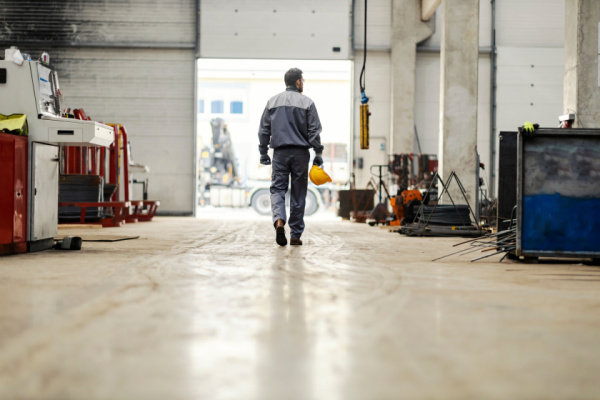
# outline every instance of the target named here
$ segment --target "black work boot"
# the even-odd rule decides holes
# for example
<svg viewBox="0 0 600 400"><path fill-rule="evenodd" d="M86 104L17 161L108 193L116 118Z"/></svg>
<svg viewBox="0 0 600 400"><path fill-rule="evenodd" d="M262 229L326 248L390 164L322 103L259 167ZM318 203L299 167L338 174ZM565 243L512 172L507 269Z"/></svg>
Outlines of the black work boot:
<svg viewBox="0 0 600 400"><path fill-rule="evenodd" d="M300 246L302 245L302 241L298 238L291 238L290 241L290 245L300 245Z"/></svg>
<svg viewBox="0 0 600 400"><path fill-rule="evenodd" d="M285 231L284 227L285 223L282 219L278 219L274 224L276 232L276 241L280 246L284 246L287 245L287 239L285 235Z"/></svg>

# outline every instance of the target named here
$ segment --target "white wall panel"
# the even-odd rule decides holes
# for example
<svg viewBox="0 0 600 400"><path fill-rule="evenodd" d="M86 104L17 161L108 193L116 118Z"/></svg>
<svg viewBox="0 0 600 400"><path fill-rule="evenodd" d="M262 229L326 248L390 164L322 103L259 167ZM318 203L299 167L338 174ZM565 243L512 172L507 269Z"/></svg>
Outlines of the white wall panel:
<svg viewBox="0 0 600 400"><path fill-rule="evenodd" d="M368 2L367 17L367 41L368 49L372 49L387 50L391 49L391 34L392 12L392 0L372 0ZM364 0L356 0L354 14L354 45L355 49L364 49Z"/></svg>
<svg viewBox="0 0 600 400"><path fill-rule="evenodd" d="M310 59L347 59L350 55L350 22L351 0L333 0L323 1L315 0L297 1L259 0L254 1L238 0L203 0L201 4L201 34L200 53L201 57L216 58ZM332 51L334 47L340 47L340 52Z"/></svg>
<svg viewBox="0 0 600 400"><path fill-rule="evenodd" d="M564 47L564 20L565 0L503 0L496 2L496 15L497 45L505 47Z"/></svg>
<svg viewBox="0 0 600 400"><path fill-rule="evenodd" d="M554 127L558 125L558 115L563 114L563 91L564 49L542 48L516 48L498 47L497 98L497 131L514 131L527 120L534 122L546 127Z"/></svg>
<svg viewBox="0 0 600 400"><path fill-rule="evenodd" d="M421 146L421 152L429 154L438 154L439 131L440 89L440 53L425 53L417 55L415 93L415 122L417 129ZM418 152L418 148L415 148L415 152Z"/></svg>

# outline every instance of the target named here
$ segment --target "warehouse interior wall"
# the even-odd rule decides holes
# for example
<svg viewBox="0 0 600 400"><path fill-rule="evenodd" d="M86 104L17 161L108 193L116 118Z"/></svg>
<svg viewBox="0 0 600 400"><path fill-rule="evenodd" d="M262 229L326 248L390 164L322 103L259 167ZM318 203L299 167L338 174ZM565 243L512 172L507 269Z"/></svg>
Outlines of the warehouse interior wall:
<svg viewBox="0 0 600 400"><path fill-rule="evenodd" d="M159 2L144 0L128 0L117 2L106 0L91 2L80 0L52 1L6 0L1 3L3 22L0 26L0 43L4 48L13 45L37 59L43 50L50 54L50 63L56 68L66 108L83 108L92 119L108 123L119 123L125 126L129 135L134 162L150 166L150 173L135 176L136 180L149 178L149 198L162 201L158 212L165 214L189 214L193 213L194 157L194 128L193 124L195 57L195 0L167 0Z"/></svg>
<svg viewBox="0 0 600 400"><path fill-rule="evenodd" d="M50 52L54 66L58 69L61 86L68 107L83 108L95 120L123 123L130 133L135 161L149 166L149 197L160 200L162 213L184 214L193 212L194 180L194 101L196 0L128 0L120 2L71 0L63 1L4 0L2 4L3 22L0 26L0 43L4 48L14 44L35 57L44 50ZM347 0L327 2L309 1L296 4L265 0L255 2L203 0L201 6L199 55L203 57L248 58L348 59L354 60L353 101L354 170L358 187L364 186L370 177L369 165L387 163L390 154L391 0L369 0L366 80L371 112L371 149L360 150L358 144L358 80L362 63L364 2ZM490 124L490 89L491 1L480 2L480 34L478 148L482 162L489 166L492 139L497 143L499 131L514 130L527 119L545 126L556 126L558 115L562 113L564 55L564 0L504 0L496 3L497 89L495 109L497 121L492 135ZM430 38L419 46L416 71L415 120L423 153L436 152L439 130L439 58L440 28ZM441 24L439 9L435 16L436 28Z"/></svg>

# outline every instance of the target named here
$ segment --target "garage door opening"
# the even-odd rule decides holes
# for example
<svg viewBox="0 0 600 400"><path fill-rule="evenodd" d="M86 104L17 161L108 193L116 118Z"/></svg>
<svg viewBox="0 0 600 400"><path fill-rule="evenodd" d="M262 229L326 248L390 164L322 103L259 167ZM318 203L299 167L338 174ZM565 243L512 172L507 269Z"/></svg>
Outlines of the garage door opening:
<svg viewBox="0 0 600 400"><path fill-rule="evenodd" d="M286 60L199 59L197 66L197 142L196 216L218 213L226 214L233 208L253 211L248 215L271 216L269 192L271 167L260 165L258 147L258 130L262 114L269 98L285 90L283 75L289 68L296 67L301 69L305 80L303 93L314 101L322 124L321 141L325 148L323 153L324 167L334 182L317 187L310 182L305 215L320 213L334 213L338 189L347 187L350 175L351 135L351 75L352 61Z"/></svg>

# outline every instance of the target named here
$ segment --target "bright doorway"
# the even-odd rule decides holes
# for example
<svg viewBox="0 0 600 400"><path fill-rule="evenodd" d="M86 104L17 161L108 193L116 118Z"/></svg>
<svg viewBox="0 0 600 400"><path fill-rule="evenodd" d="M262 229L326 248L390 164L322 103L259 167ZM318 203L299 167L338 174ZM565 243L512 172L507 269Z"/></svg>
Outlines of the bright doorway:
<svg viewBox="0 0 600 400"><path fill-rule="evenodd" d="M337 191L348 184L350 173L352 95L351 97L352 61L288 60L199 59L197 66L197 150L197 194L196 215L201 216L218 208L253 209L257 215L270 215L269 189L271 168L259 165L258 130L261 116L269 98L285 90L283 75L289 68L296 67L304 71L304 94L314 100L323 128L320 139L325 147L323 155L325 170L331 175L333 183L318 188L310 183L305 214L309 215L319 212L333 212Z"/></svg>

